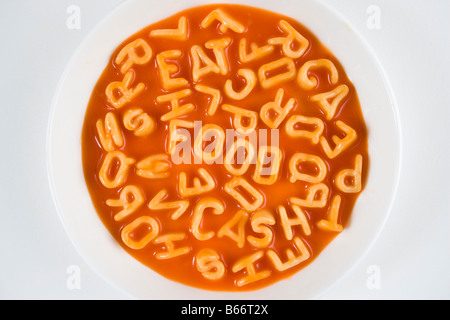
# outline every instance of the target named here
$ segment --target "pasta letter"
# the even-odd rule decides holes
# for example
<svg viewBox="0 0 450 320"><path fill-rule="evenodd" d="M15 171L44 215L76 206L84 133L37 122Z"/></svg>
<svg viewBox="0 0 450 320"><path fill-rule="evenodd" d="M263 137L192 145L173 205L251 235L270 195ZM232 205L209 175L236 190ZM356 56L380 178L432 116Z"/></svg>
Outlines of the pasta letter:
<svg viewBox="0 0 450 320"><path fill-rule="evenodd" d="M218 39L207 41L204 46L208 49L212 49L216 59L217 64L218 68L219 66L220 74L225 75L229 72L229 67L225 50L226 47L230 45L231 41L231 38L220 38L222 39Z"/></svg>
<svg viewBox="0 0 450 320"><path fill-rule="evenodd" d="M279 27L288 35L285 37L280 37L269 39L268 43L272 45L278 45L278 44L282 45L282 49L284 54L288 57L294 59L300 58L306 51L309 46L309 41L285 20L281 20L279 23ZM297 44L298 49L294 50L293 48L295 44Z"/></svg>
<svg viewBox="0 0 450 320"><path fill-rule="evenodd" d="M192 103L180 104L180 100L185 98L191 96L192 92L190 89L184 89L179 91L159 96L158 95L156 99L157 103L161 104L166 102L170 102L171 107L171 111L161 116L161 120L164 121L172 120L172 119L180 117L189 113L193 111L195 107Z"/></svg>
<svg viewBox="0 0 450 320"><path fill-rule="evenodd" d="M202 77L210 73L214 73L219 74L221 71L220 67L213 61L209 57L199 45L192 46L190 51L192 62L192 77L194 82L196 82Z"/></svg>
<svg viewBox="0 0 450 320"><path fill-rule="evenodd" d="M254 131L256 127L258 118L258 113L254 111L249 110L242 108L227 104L223 104L222 109L228 112L234 113L233 125L237 132L244 134L248 134ZM244 124L244 118L247 122L247 124Z"/></svg>
<svg viewBox="0 0 450 320"><path fill-rule="evenodd" d="M275 101L264 104L260 111L260 117L263 122L272 129L276 129L281 123L287 115L293 108L295 104L295 98L290 98L282 108L281 104L284 96L284 89L280 88L277 92L275 99ZM274 120L269 117L269 111L274 111L275 115Z"/></svg>
<svg viewBox="0 0 450 320"><path fill-rule="evenodd" d="M183 41L188 39L188 22L187 17L184 16L180 17L178 21L178 25L177 29L161 29L153 30L150 32L150 36L156 38L163 38L171 40Z"/></svg>
<svg viewBox="0 0 450 320"><path fill-rule="evenodd" d="M220 238L226 236L235 241L239 248L243 248L245 243L245 226L248 219L248 213L243 210L239 210L231 219L222 226L218 232L217 236ZM237 226L237 232L235 232L231 229Z"/></svg>
<svg viewBox="0 0 450 320"><path fill-rule="evenodd" d="M115 60L115 63L118 65L122 64L120 71L123 74L127 73L130 68L134 65L143 65L149 62L152 57L153 52L151 48L145 40L140 38L128 44L120 51ZM138 55L138 51L142 51L142 55Z"/></svg>
<svg viewBox="0 0 450 320"><path fill-rule="evenodd" d="M342 121L338 120L335 125L345 133L345 137L342 139L335 135L331 138L335 145L334 149L331 148L328 142L324 136L320 136L320 143L324 151L329 158L332 159L336 157L345 150L357 140L357 134L355 130Z"/></svg>
<svg viewBox="0 0 450 320"><path fill-rule="evenodd" d="M120 194L119 199L108 199L106 202L107 205L113 207L122 207L123 209L119 212L114 215L114 221L120 221L137 210L144 202L144 196L141 190L137 187L133 185L128 185L121 190Z"/></svg>
<svg viewBox="0 0 450 320"><path fill-rule="evenodd" d="M211 164L221 156L223 152L223 148L225 140L225 134L223 130L220 126L213 124L205 124L201 129L194 141L194 153L203 161L208 164ZM203 144L207 136L213 136L215 137L214 141L203 150ZM214 147L211 151L211 145Z"/></svg>
<svg viewBox="0 0 450 320"><path fill-rule="evenodd" d="M144 91L145 87L145 83L139 83L135 88L130 88L133 81L134 74L132 71L128 71L125 75L122 81L115 81L110 83L105 90L105 94L109 103L115 108L118 109L129 103L139 94Z"/></svg>
<svg viewBox="0 0 450 320"><path fill-rule="evenodd" d="M96 126L99 139L101 145L105 151L110 152L114 150L116 146L120 148L124 143L124 139L117 120L113 112L108 112L105 116L104 122L100 119L96 121Z"/></svg>
<svg viewBox="0 0 450 320"><path fill-rule="evenodd" d="M272 214L267 210L263 209L254 213L250 218L252 230L256 233L260 233L263 234L263 237L257 237L250 235L247 238L250 244L258 248L264 248L268 247L271 243L273 239L273 233L272 229L267 226L273 226L276 222Z"/></svg>
<svg viewBox="0 0 450 320"><path fill-rule="evenodd" d="M127 157L123 152L117 150L108 153L103 161L102 165L99 172L99 179L102 184L107 188L115 188L121 186L125 181L127 177L130 166L134 164L135 160ZM118 160L119 164L118 168L115 173L114 177L111 177L110 173L112 167L116 164L115 160Z"/></svg>
<svg viewBox="0 0 450 320"><path fill-rule="evenodd" d="M343 100L349 93L349 89L347 85L343 84L328 92L311 96L310 100L317 103L325 115L327 120L331 120L334 117L338 107ZM332 100L330 104L329 100Z"/></svg>
<svg viewBox="0 0 450 320"><path fill-rule="evenodd" d="M211 25L213 21L217 20L220 24L219 27L219 31L223 33L230 29L237 33L243 33L246 29L244 25L237 21L220 9L215 9L207 15L201 23L201 28L205 29Z"/></svg>
<svg viewBox="0 0 450 320"><path fill-rule="evenodd" d="M315 144L319 143L319 140L322 134L325 127L324 122L320 118L301 116L303 115L292 115L288 120L285 126L285 130L288 135L293 138L305 138L311 140L312 143ZM314 131L296 128L299 123L310 125L314 125Z"/></svg>
<svg viewBox="0 0 450 320"><path fill-rule="evenodd" d="M209 280L219 280L224 276L225 272L225 265L221 260L220 256L217 252L212 249L205 249L200 250L196 255L195 264L198 271L201 272L202 276Z"/></svg>
<svg viewBox="0 0 450 320"><path fill-rule="evenodd" d="M233 265L232 270L235 273L245 269L246 276L239 279L236 283L239 288L243 286L268 277L272 274L270 270L265 270L257 272L255 264L257 260L260 260L264 255L263 251L258 251L248 256L246 256L240 259Z"/></svg>
<svg viewBox="0 0 450 320"><path fill-rule="evenodd" d="M301 153L297 153L292 156L289 163L290 177L290 182L293 183L298 180L307 182L312 183L318 183L322 182L325 178L327 173L327 166L323 160L319 157L311 154ZM317 173L314 175L299 172L299 163L310 163L314 165L316 169Z"/></svg>
<svg viewBox="0 0 450 320"><path fill-rule="evenodd" d="M189 206L189 201L187 200L168 201L164 202L163 201L168 195L167 190L163 189L156 195L151 200L148 205L149 209L154 210L161 210L176 209L171 215L171 219L174 220L178 219L187 209Z"/></svg>
<svg viewBox="0 0 450 320"><path fill-rule="evenodd" d="M128 246L129 248L137 250L141 249L148 245L159 233L160 228L158 222L154 218L147 216L142 216L137 218L132 222L124 227L121 232L121 238L124 244ZM144 229L146 234L135 239L134 232L140 229Z"/></svg>
<svg viewBox="0 0 450 320"><path fill-rule="evenodd" d="M224 166L226 170L235 176L240 176L244 174L248 169L253 160L255 155L255 151L253 146L251 142L244 138L239 138L234 141L230 148L229 147L225 156ZM235 165L235 153L237 157L237 168ZM240 150L244 149L245 153Z"/></svg>
<svg viewBox="0 0 450 320"><path fill-rule="evenodd" d="M195 238L202 241L208 240L212 238L215 234L212 230L206 233L201 232L199 228L201 224L204 212L208 208L212 209L213 214L218 215L222 214L224 211L224 207L223 203L219 200L215 198L210 197L206 197L201 199L196 205L194 209L193 214L191 225L191 231Z"/></svg>
<svg viewBox="0 0 450 320"><path fill-rule="evenodd" d="M323 183L317 183L319 184L312 185L308 188L307 195L305 199L295 197L291 197L290 200L291 203L302 207L321 208L325 207L328 200L329 190L328 186Z"/></svg>
<svg viewBox="0 0 450 320"><path fill-rule="evenodd" d="M232 81L229 78L225 83L224 91L227 96L235 100L241 100L248 96L250 93L254 88L256 86L257 80L255 73L250 69L239 69L237 72L239 76L243 77L245 80L246 85L245 86L241 91L237 92L233 89Z"/></svg>
<svg viewBox="0 0 450 320"><path fill-rule="evenodd" d="M136 174L141 177L149 179L156 179L167 178L169 175L170 164L169 160L169 156L165 154L157 154L148 157L140 161L136 165Z"/></svg>
<svg viewBox="0 0 450 320"><path fill-rule="evenodd" d="M263 205L264 201L264 196L256 189L242 177L235 177L224 185L224 190L239 202L242 207L248 212L252 212L255 211ZM247 199L237 188L240 187L245 190L250 195L251 199Z"/></svg>
<svg viewBox="0 0 450 320"><path fill-rule="evenodd" d="M303 210L298 205L292 204L291 207L295 215L295 218L289 218L287 214L286 208L282 205L278 206L278 212L280 217L281 223L282 229L283 227L284 234L287 240L292 240L293 236L292 227L295 226L300 225L305 235L311 235L311 228L307 217Z"/></svg>
<svg viewBox="0 0 450 320"><path fill-rule="evenodd" d="M123 122L126 129L133 131L136 136L142 137L150 135L154 130L156 125L154 120L146 113L142 109L138 108L133 108L126 111L123 118Z"/></svg>
<svg viewBox="0 0 450 320"><path fill-rule="evenodd" d="M204 85L198 84L196 85L195 86L195 90L212 96L210 104L206 113L210 116L214 115L221 101L222 97L221 91Z"/></svg>
<svg viewBox="0 0 450 320"><path fill-rule="evenodd" d="M194 123L186 120L175 119L170 121L169 126L168 150L167 150L170 155L174 155L176 149L176 145L180 142L184 142L189 140L190 136L189 132L183 133L183 131L188 131L186 130L194 128Z"/></svg>
<svg viewBox="0 0 450 320"><path fill-rule="evenodd" d="M253 176L253 180L259 184L270 185L274 184L278 178L282 160L282 153L279 147L268 145L270 146L260 146L259 148L257 161L254 172ZM270 162L270 167L265 166Z"/></svg>
<svg viewBox="0 0 450 320"><path fill-rule="evenodd" d="M286 262L282 262L278 255L274 250L270 249L267 251L267 255L270 259L277 270L284 271L293 267L309 259L311 255L308 249L304 243L299 237L294 237L294 244L295 248L299 251L299 255L295 255L291 249L286 249L286 254L287 258L288 258Z"/></svg>
<svg viewBox="0 0 450 320"><path fill-rule="evenodd" d="M287 57L279 59L275 61L270 62L261 66L258 71L258 76L261 86L265 89L271 88L271 87L280 85L285 82L294 79L296 74L296 70L295 65L293 60ZM283 72L275 75L268 76L268 73L281 68L287 69Z"/></svg>
<svg viewBox="0 0 450 320"><path fill-rule="evenodd" d="M266 56L274 51L274 47L270 45L266 45L264 46L258 47L256 43L251 43L250 45L251 51L249 54L247 51L247 42L246 38L242 38L239 43L239 58L242 63L246 63L250 62L254 60L260 59Z"/></svg>
<svg viewBox="0 0 450 320"><path fill-rule="evenodd" d="M171 233L160 236L153 241L153 243L158 244L164 244L165 251L159 252L155 255L156 259L161 260L171 259L188 253L191 251L191 247L187 247L175 248L174 241L180 241L186 239L186 234L181 232L182 233Z"/></svg>
<svg viewBox="0 0 450 320"><path fill-rule="evenodd" d="M173 74L179 71L179 69L177 65L173 63L169 63L165 60L170 59L179 59L182 55L182 51L178 50L168 50L160 53L156 56L156 60L158 65L158 69L160 77L164 90L169 91L182 87L186 87L188 85L188 81L184 78L172 78Z"/></svg>
<svg viewBox="0 0 450 320"><path fill-rule="evenodd" d="M316 78L308 75L310 69L323 67L327 68L330 72L330 79L332 84L336 84L338 80L338 72L334 64L330 60L326 59L319 59L317 60L311 60L305 63L299 70L297 77L297 82L301 88L307 90L311 90L317 86L318 82Z"/></svg>
<svg viewBox="0 0 450 320"><path fill-rule="evenodd" d="M327 231L337 232L341 232L343 230L343 226L342 225L338 223L339 211L341 202L341 198L339 195L335 195L337 196L334 196L328 213L328 217L325 221L325 219L320 220L317 225L320 229Z"/></svg>
<svg viewBox="0 0 450 320"><path fill-rule="evenodd" d="M193 187L187 187L187 177L185 172L180 172L179 177L179 192L182 197L188 197L205 193L214 189L216 185L214 178L209 174L207 170L203 168L199 168L198 171L199 176L203 179L205 183L203 185L198 177L193 177Z"/></svg>
<svg viewBox="0 0 450 320"><path fill-rule="evenodd" d="M363 160L362 155L358 154L355 160L355 169L344 169L338 173L335 179L335 183L338 188L342 191L348 193L357 193L361 191L362 187L362 183L361 179L362 171ZM351 183L348 182L350 179Z"/></svg>

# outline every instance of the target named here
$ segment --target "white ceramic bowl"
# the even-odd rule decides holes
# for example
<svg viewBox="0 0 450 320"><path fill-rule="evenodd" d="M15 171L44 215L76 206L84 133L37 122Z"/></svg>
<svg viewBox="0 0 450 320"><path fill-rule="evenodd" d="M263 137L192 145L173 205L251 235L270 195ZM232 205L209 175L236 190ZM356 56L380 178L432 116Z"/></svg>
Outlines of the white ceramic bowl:
<svg viewBox="0 0 450 320"><path fill-rule="evenodd" d="M165 0L163 5L148 0L131 0L121 5L98 25L85 40L73 57L62 79L54 100L48 131L48 159L49 179L56 206L68 234L79 252L89 265L107 281L135 298L146 299L310 299L317 298L348 273L369 250L386 222L396 190L401 154L401 137L395 102L382 68L371 50L345 19L325 5L315 0L261 0L257 1L241 0L235 3L260 7L292 17L310 29L343 65L350 80L356 87L368 129L370 166L366 187L358 199L347 227L311 264L290 278L260 290L240 293L212 292L194 288L168 280L140 263L123 250L109 233L100 220L92 204L84 179L81 154L81 132L86 108L93 88L115 48L127 38L143 28L175 13L193 6L211 4L209 0ZM228 0L220 0L221 3L234 3Z"/></svg>

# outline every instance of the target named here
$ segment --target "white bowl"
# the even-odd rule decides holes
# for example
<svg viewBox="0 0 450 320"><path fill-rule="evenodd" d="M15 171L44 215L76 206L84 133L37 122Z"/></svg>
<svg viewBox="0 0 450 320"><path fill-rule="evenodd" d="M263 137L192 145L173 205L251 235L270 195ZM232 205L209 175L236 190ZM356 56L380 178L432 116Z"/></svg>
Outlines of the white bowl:
<svg viewBox="0 0 450 320"><path fill-rule="evenodd" d="M357 201L347 228L308 266L293 276L260 290L240 293L214 292L194 288L166 279L142 264L125 252L109 233L99 218L94 208L84 180L81 153L81 132L86 108L93 88L109 60L111 54L125 39L145 27L177 12L196 5L212 4L207 0L165 0L162 5L146 0L131 0L121 5L97 26L85 40L73 57L62 79L55 98L49 122L48 141L48 159L49 179L56 207L68 234L79 252L89 265L107 281L136 298L146 299L316 299L349 272L368 251L373 244L387 220L396 191L401 159L401 137L395 102L383 70L376 58L365 42L341 16L322 3L312 0L261 0L257 1L245 0L236 1L220 0L219 3L232 3L255 6L292 17L310 29L326 47L330 49L343 66L351 82L355 85L368 129L370 167L366 186Z"/></svg>

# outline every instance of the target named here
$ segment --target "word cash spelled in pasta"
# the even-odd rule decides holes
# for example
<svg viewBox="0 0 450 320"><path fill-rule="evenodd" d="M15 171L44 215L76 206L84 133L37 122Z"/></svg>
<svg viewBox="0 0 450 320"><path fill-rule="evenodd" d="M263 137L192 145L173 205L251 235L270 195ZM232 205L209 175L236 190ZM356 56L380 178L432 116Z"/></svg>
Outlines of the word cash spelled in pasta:
<svg viewBox="0 0 450 320"><path fill-rule="evenodd" d="M309 30L291 18L255 8L236 5L209 5L189 9L137 32L118 47L96 85L87 108L82 138L83 165L87 186L99 216L113 236L129 254L163 276L181 283L210 290L233 291L252 290L262 288L298 272L312 261L345 227L357 198L364 187L368 161L366 128L356 92L339 62Z"/></svg>

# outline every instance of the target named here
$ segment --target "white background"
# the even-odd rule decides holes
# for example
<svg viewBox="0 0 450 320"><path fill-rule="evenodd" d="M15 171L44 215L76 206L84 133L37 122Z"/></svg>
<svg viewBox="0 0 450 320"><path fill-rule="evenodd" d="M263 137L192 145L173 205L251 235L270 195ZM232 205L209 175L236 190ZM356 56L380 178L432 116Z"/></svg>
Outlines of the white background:
<svg viewBox="0 0 450 320"><path fill-rule="evenodd" d="M365 258L341 281L323 295L323 299L450 299L450 293L450 41L450 0L326 0L329 5L339 10L367 40L385 69L398 103L403 143L403 156L399 188L389 219L378 240ZM1 110L0 121L1 154L0 161L0 299L130 299L128 295L109 285L84 262L72 245L60 221L51 197L46 164L46 136L52 100L63 72L72 55L83 39L105 16L120 4L123 0L1 0L0 5L0 106ZM70 30L66 24L69 15L67 7L77 5L81 11L80 29ZM380 29L372 29L367 26L373 11L368 10L372 5L380 9ZM73 288L67 284L72 265L80 270L80 288ZM379 276L379 286L372 287L375 274Z"/></svg>

